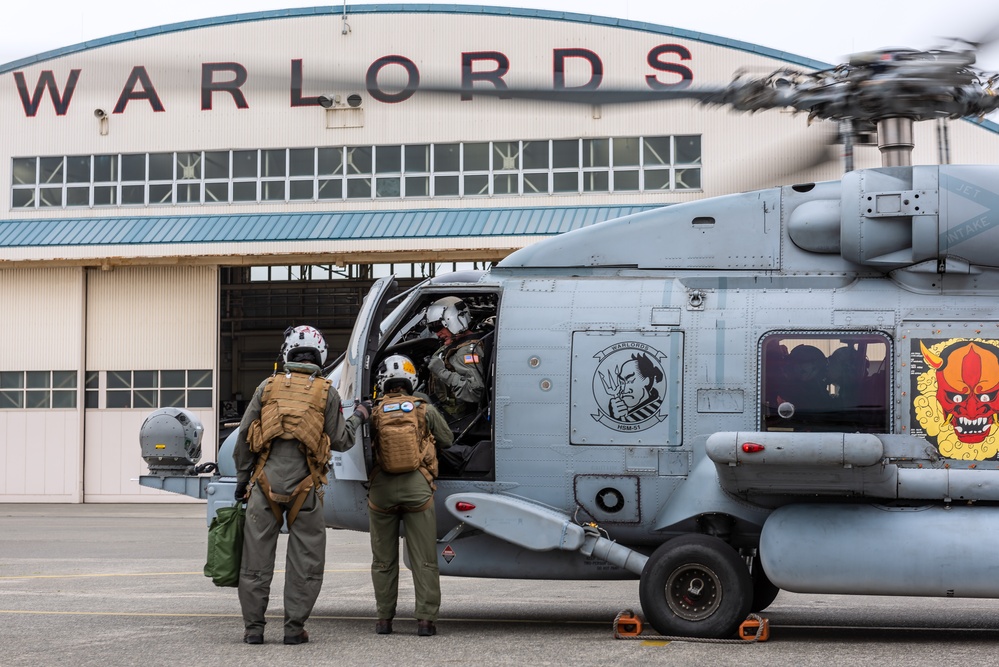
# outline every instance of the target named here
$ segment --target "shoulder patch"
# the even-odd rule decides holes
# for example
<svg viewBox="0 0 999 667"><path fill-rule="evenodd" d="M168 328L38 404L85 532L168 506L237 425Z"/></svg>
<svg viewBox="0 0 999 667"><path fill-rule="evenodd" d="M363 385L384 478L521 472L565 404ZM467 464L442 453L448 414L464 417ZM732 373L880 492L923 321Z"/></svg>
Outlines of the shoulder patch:
<svg viewBox="0 0 999 667"><path fill-rule="evenodd" d="M467 364L475 363L479 363L479 356L476 354L465 354L464 357L464 363Z"/></svg>

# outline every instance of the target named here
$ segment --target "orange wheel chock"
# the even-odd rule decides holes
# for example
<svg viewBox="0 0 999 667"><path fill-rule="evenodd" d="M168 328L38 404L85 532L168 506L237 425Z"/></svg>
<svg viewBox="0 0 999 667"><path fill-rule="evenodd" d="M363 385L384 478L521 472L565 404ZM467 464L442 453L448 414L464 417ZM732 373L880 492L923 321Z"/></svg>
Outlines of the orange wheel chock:
<svg viewBox="0 0 999 667"><path fill-rule="evenodd" d="M738 632L739 638L748 641L765 641L769 639L769 619L758 617L754 615L742 623L739 627Z"/></svg>
<svg viewBox="0 0 999 667"><path fill-rule="evenodd" d="M641 634L643 629L642 622L631 610L623 612L618 616L615 630L618 637L635 637Z"/></svg>

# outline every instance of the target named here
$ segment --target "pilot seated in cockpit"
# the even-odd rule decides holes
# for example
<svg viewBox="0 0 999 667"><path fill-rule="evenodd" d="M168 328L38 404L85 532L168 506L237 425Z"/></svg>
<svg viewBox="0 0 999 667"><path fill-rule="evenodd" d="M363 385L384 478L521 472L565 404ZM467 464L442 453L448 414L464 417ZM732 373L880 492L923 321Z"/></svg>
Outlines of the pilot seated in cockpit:
<svg viewBox="0 0 999 667"><path fill-rule="evenodd" d="M484 368L485 354L478 333L470 331L471 317L468 307L460 298L451 296L439 299L428 307L426 313L427 329L441 341L442 345L428 360L427 367L430 373L430 395L447 420L452 429L459 432L471 424L478 415L485 390Z"/></svg>

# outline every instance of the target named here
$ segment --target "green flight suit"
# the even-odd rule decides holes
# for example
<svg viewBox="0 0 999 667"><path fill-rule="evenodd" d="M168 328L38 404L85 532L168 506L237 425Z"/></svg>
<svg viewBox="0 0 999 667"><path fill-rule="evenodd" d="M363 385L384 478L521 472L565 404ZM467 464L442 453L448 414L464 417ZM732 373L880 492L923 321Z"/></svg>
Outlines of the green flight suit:
<svg viewBox="0 0 999 667"><path fill-rule="evenodd" d="M391 619L395 617L398 594L400 522L405 525L405 542L412 570L416 598L415 615L418 620L437 621L441 597L440 581L436 549L437 525L431 484L420 470L395 474L378 471L371 478L368 492L369 504L369 527L372 555L372 580L375 592L378 619ZM442 416L423 394L417 393L413 395L426 403L427 425L434 436L437 449L450 447L453 440L453 434ZM379 403L373 408L378 411Z"/></svg>
<svg viewBox="0 0 999 667"><path fill-rule="evenodd" d="M485 389L484 370L485 357L482 345L475 334L466 334L437 350L433 356L444 363L432 362L428 367L431 372L431 389L437 406L445 415L446 420L453 425L477 413Z"/></svg>
<svg viewBox="0 0 999 667"><path fill-rule="evenodd" d="M316 489L312 489L289 530L288 537L284 594L284 636L297 636L302 632L321 590L325 565L326 533L323 511ZM238 593L247 634L263 634L271 584L273 578L277 540L282 526L276 519L262 489L253 488L248 501ZM299 448L300 441L274 438L264 470L274 494L289 495L301 481L310 475L306 457ZM234 453L237 470L237 482L248 482L258 459L246 443L246 434L253 421L260 418L262 393L267 379L258 386L242 419ZM359 421L357 416L345 421L341 413L341 398L332 386L328 393L324 416L324 432L329 436L332 449L344 452L353 442L353 432ZM285 372L317 374L321 371L316 365L290 362L285 365ZM277 503L286 516L293 503Z"/></svg>

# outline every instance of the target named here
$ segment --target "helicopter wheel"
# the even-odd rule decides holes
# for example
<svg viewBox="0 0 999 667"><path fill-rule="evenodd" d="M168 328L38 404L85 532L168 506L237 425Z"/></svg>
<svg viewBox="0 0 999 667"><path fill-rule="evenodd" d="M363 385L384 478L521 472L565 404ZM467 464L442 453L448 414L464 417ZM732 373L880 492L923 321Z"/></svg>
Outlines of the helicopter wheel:
<svg viewBox="0 0 999 667"><path fill-rule="evenodd" d="M753 597L750 612L755 613L762 611L769 607L774 601L781 589L771 582L764 570L759 555L753 558L751 579L752 577Z"/></svg>
<svg viewBox="0 0 999 667"><path fill-rule="evenodd" d="M716 537L698 534L676 537L662 545L653 553L645 567L639 585L641 606L651 625L662 635L713 638L732 637L750 612L753 592L753 582L745 562L731 546Z"/></svg>

